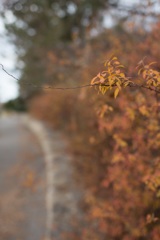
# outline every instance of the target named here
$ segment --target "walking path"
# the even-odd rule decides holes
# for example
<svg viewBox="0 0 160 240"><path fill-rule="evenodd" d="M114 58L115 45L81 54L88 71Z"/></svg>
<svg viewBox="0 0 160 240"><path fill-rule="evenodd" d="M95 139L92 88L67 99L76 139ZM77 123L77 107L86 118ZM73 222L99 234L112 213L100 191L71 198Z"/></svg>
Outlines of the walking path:
<svg viewBox="0 0 160 240"><path fill-rule="evenodd" d="M81 192L77 187L72 176L72 168L71 159L66 152L66 145L59 133L48 128L40 122L35 120L28 116L9 115L0 119L0 239L25 240L55 240L69 239L71 235L79 235L80 227L76 225L77 220L81 221L83 218L82 214L78 208L78 203L81 197Z"/></svg>

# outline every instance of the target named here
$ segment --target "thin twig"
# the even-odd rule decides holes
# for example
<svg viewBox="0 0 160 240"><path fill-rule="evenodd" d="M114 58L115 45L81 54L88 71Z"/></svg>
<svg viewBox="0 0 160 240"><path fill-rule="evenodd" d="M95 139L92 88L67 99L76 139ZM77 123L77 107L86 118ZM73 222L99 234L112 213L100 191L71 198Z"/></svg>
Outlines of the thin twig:
<svg viewBox="0 0 160 240"><path fill-rule="evenodd" d="M14 76L6 71L6 70L2 64L0 63L1 66L3 71L8 75L15 79L17 81L19 81L19 79Z"/></svg>
<svg viewBox="0 0 160 240"><path fill-rule="evenodd" d="M42 86L38 86L34 84L30 83L24 83L21 85L31 85L32 87L44 89L52 89L63 90L78 89L86 87L90 87L93 85L89 84L83 85L82 86L68 87L62 87L46 86L47 87ZM3 64L0 63L0 67L1 66L3 71L8 75L13 78L18 82L20 82L20 79L16 78L15 76L11 74L4 68Z"/></svg>

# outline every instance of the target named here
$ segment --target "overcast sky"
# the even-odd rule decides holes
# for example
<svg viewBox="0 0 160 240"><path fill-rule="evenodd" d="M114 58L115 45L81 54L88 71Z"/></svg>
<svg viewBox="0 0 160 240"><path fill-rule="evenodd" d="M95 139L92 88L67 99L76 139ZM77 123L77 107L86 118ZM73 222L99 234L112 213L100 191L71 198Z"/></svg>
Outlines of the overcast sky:
<svg viewBox="0 0 160 240"><path fill-rule="evenodd" d="M16 57L13 45L8 41L6 36L5 35L5 30L3 22L1 18L0 19L0 64L3 64L4 67L9 73L17 75L16 74L15 69ZM17 97L18 93L18 86L15 80L9 76L3 71L1 65L0 68L0 102L4 102L14 98Z"/></svg>

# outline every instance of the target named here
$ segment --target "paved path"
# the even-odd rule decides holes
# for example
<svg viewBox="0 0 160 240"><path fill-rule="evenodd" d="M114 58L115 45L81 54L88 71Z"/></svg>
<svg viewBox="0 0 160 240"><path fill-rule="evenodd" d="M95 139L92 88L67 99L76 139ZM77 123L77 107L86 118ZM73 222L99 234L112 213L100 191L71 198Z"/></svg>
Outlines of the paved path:
<svg viewBox="0 0 160 240"><path fill-rule="evenodd" d="M45 181L46 178L45 173L45 164L41 148L34 134L25 127L20 117L11 115L12 116L1 117L0 120L0 239L7 240L40 240L44 239L46 228L46 217L45 196L46 192Z"/></svg>
<svg viewBox="0 0 160 240"><path fill-rule="evenodd" d="M12 115L0 118L0 239L7 240L68 240L77 239L81 232L81 228L85 224L82 212L79 207L79 202L82 196L82 191L77 185L73 177L73 170L71 158L67 152L66 143L59 132L53 131L40 122L33 119L28 116Z"/></svg>

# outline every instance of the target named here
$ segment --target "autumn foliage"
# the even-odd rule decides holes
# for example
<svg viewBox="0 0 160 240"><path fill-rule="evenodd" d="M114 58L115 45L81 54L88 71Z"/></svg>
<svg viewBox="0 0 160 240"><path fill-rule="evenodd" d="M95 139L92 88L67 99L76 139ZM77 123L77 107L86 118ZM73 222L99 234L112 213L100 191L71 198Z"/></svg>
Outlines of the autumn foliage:
<svg viewBox="0 0 160 240"><path fill-rule="evenodd" d="M57 74L55 68L51 68L53 62L63 69L60 76L59 84L63 86L68 73L68 81L72 86L81 85L91 80L91 87L78 90L55 91L45 92L32 99L30 108L33 115L46 121L55 128L63 129L70 142L70 151L74 154L73 163L75 167L75 181L86 189L81 206L85 213L85 226L76 225L83 228L79 239L84 240L88 239L139 240L159 240L160 232L160 176L160 107L159 98L160 76L159 71L160 67L158 55L159 47L159 23L149 34L136 33L137 37L133 37L132 33L126 32L117 33L113 30L109 30L88 43L85 48L71 47L73 53L64 50L63 62L59 62L56 51L49 53L48 75ZM116 53L102 65L99 60L111 55L116 49ZM85 64L80 64L76 59L80 59ZM148 57L143 59L144 55ZM119 92L120 96L116 98ZM72 69L68 68L72 65Z"/></svg>

